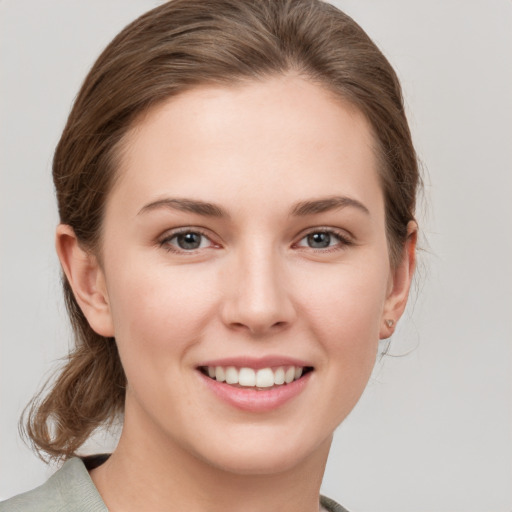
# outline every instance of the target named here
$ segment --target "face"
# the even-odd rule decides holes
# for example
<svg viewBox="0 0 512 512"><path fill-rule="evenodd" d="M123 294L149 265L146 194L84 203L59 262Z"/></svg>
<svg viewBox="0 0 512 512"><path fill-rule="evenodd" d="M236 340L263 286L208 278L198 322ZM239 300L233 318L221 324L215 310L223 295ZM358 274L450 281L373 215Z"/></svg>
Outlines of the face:
<svg viewBox="0 0 512 512"><path fill-rule="evenodd" d="M102 278L111 326L102 334L115 335L127 380L125 430L143 442L176 448L214 467L242 473L282 472L329 445L334 428L346 417L362 393L374 364L378 342L395 301L394 273L389 264L383 195L379 184L371 130L362 115L315 85L296 77L283 77L233 88L200 87L172 99L150 112L127 134L118 179L107 203L102 236Z"/></svg>

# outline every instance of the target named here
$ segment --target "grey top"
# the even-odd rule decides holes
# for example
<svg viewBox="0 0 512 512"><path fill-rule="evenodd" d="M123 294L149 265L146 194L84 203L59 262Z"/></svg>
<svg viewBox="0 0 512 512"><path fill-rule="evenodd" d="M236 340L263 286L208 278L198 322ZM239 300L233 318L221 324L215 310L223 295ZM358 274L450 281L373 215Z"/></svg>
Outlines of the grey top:
<svg viewBox="0 0 512 512"><path fill-rule="evenodd" d="M70 458L46 483L32 490L9 499L0 503L0 512L108 512L107 508L90 477L88 470L102 463L108 456L98 456L87 459L85 464L81 458ZM328 512L348 512L347 510L328 498L321 496L320 502L322 507Z"/></svg>

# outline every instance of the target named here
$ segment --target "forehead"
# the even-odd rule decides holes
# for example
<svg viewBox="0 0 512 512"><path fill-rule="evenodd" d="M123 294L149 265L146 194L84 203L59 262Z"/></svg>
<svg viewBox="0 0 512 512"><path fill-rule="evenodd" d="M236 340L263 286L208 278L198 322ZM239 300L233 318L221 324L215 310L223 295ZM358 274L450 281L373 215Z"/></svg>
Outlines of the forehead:
<svg viewBox="0 0 512 512"><path fill-rule="evenodd" d="M152 109L135 124L125 137L117 184L112 195L122 193L126 202L140 208L144 202L165 195L192 197L207 195L204 199L230 203L243 195L246 201L276 201L275 191L280 190L279 203L297 201L299 195L313 196L339 193L382 206L372 131L364 116L348 103L336 98L323 88L299 77L285 76L231 87L203 86L195 88L170 99Z"/></svg>

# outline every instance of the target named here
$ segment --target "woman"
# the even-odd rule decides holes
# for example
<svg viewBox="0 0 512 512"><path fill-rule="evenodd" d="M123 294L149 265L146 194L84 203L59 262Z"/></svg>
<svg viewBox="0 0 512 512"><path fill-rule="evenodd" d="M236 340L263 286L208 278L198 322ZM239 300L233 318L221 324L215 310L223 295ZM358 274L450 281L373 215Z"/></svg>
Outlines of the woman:
<svg viewBox="0 0 512 512"><path fill-rule="evenodd" d="M39 452L67 462L44 486L2 504L2 510L239 510L345 510L318 493L333 433L359 399L375 362L378 340L390 337L404 309L414 269L417 228L414 217L418 170L396 75L379 50L350 18L328 4L309 0L211 1L174 0L151 11L124 29L98 58L79 93L54 157L54 178L61 220L55 241L63 270L66 301L76 336L76 349L49 394L33 404L26 430ZM123 415L123 429L117 449L110 455L80 460L75 453L95 429Z"/></svg>

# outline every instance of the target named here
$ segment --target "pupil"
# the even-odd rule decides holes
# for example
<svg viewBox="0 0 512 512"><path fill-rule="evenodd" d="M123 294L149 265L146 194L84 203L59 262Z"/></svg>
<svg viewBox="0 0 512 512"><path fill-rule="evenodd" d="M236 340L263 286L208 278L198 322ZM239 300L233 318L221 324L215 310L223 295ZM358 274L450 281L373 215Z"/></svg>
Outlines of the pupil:
<svg viewBox="0 0 512 512"><path fill-rule="evenodd" d="M313 248L324 248L330 245L330 233L314 233L309 235L308 236L308 244Z"/></svg>
<svg viewBox="0 0 512 512"><path fill-rule="evenodd" d="M197 233L191 233L187 233L178 235L177 240L178 244L181 249L186 249L190 250L192 249L196 249L200 246L201 242L201 235Z"/></svg>

